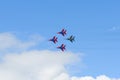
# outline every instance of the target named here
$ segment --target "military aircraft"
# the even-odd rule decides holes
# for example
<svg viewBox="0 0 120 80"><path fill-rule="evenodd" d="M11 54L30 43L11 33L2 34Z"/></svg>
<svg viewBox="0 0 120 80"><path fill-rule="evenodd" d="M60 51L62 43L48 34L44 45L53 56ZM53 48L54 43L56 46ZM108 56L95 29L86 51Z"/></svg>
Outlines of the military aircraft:
<svg viewBox="0 0 120 80"><path fill-rule="evenodd" d="M72 35L68 38L66 39L69 40L71 42L75 41L75 36Z"/></svg>
<svg viewBox="0 0 120 80"><path fill-rule="evenodd" d="M52 39L49 39L49 41L51 41L55 43L55 45L57 41L58 42L57 38L58 39L55 35Z"/></svg>
<svg viewBox="0 0 120 80"><path fill-rule="evenodd" d="M62 29L60 33L59 31L57 34L61 34L63 36L67 35L66 34L66 30L64 29Z"/></svg>
<svg viewBox="0 0 120 80"><path fill-rule="evenodd" d="M62 50L63 52L65 49L65 45L63 43L62 45L57 47L57 48Z"/></svg>

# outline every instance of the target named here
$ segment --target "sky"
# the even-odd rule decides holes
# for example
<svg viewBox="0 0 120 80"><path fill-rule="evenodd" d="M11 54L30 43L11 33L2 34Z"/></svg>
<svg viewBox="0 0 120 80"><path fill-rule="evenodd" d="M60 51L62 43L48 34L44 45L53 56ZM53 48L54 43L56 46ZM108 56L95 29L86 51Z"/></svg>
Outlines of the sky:
<svg viewBox="0 0 120 80"><path fill-rule="evenodd" d="M100 80L97 78L105 78L105 80L109 80L120 78L120 74L119 70L120 66L120 28L120 10L119 0L102 0L98 1L94 0L58 0L60 1L52 0L19 0L21 1L13 0L1 0L0 3L0 73L0 77L3 73L7 73L8 76L10 71L12 74L13 72L11 80L17 79L18 80L17 76L22 77L20 80L46 80L52 79L56 72L63 72L54 80L59 80L63 76L65 76L65 80L69 79L72 80L82 80L82 78L88 78L88 80ZM46 71L47 67L46 68L47 61L51 63L47 65L51 68L53 75L47 74L49 77L49 79L46 79L42 77L39 78L37 77L39 70L39 66L43 64L43 67L40 67L40 73L44 66ZM24 67L28 67L31 69L26 69L26 76L30 76L32 75L27 75L27 71L35 74L31 76L35 77L30 79L28 77L24 77L25 76L20 74L24 73L18 70L17 62L19 65L23 64L21 71ZM71 43L65 40L65 39L71 35L75 35L75 42ZM60 46L63 42L66 46L66 51L62 52L55 47ZM67 30L67 35L64 37L56 33L60 31L64 28ZM54 36L58 36L58 43L54 44L48 40ZM57 63L56 69L55 73L51 65L55 65ZM50 55L50 59L38 59L41 57L48 58L48 55ZM38 75L46 75L45 71L42 72ZM58 60L55 59L56 55L60 55L60 57L58 56ZM36 64L28 62L27 60L31 60L31 62L35 62ZM2 80L7 80L10 78L6 79L3 76ZM15 71L21 72L15 75ZM33 60L30 56L34 55ZM21 59L25 59L25 65L23 60ZM54 64L51 62L55 60ZM37 54L41 52L41 55ZM36 70L34 71L35 67L38 71ZM43 53L46 54L47 55L43 55ZM11 68L15 67L16 69ZM14 59L13 61L12 56Z"/></svg>

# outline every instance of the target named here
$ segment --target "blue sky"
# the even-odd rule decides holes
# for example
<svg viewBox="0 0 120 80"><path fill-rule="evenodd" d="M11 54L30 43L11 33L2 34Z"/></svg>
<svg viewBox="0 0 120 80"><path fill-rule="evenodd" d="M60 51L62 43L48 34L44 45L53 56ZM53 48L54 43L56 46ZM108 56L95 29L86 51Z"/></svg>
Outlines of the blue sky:
<svg viewBox="0 0 120 80"><path fill-rule="evenodd" d="M72 44L66 41L64 41L64 42L67 46L67 50L75 52L82 52L84 55L83 59L83 63L86 67L81 70L81 72L72 74L72 75L83 76L87 75L94 76L104 74L111 77L119 77L120 73L119 71L120 65L120 35L120 5L119 6L120 1L118 0L102 0L98 1L94 0L58 0L60 1L52 0L34 0L36 1L28 0L19 0L21 1L13 0L3 0L5 1L0 1L0 32L11 32L16 34L20 39L24 39L26 37L30 34L39 34L44 37L46 41L40 45L35 48L40 49L44 49L57 50L53 48L55 47L54 45L52 48L48 47L53 45L52 44L47 42L47 39L51 38L54 35L58 36L61 40L61 36L56 34L57 32L63 28L67 29L68 33L67 36L71 35L72 34L76 36L76 42ZM58 43L61 44L62 40Z"/></svg>

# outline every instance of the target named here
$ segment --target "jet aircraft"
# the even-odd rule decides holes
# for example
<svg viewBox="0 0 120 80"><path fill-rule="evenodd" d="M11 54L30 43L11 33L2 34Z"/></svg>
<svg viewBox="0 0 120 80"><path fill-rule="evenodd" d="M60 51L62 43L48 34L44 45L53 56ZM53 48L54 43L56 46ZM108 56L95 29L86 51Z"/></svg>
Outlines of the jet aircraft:
<svg viewBox="0 0 120 80"><path fill-rule="evenodd" d="M51 41L55 43L55 45L57 41L58 42L57 38L58 39L55 35L52 39L49 39L49 41Z"/></svg>
<svg viewBox="0 0 120 80"><path fill-rule="evenodd" d="M57 34L61 34L63 36L67 35L66 34L66 30L64 29L62 29L60 33L59 31Z"/></svg>
<svg viewBox="0 0 120 80"><path fill-rule="evenodd" d="M57 48L62 50L63 52L65 49L65 45L63 43L62 45L57 47Z"/></svg>
<svg viewBox="0 0 120 80"><path fill-rule="evenodd" d="M66 39L69 40L71 42L75 41L75 36L72 35L68 38Z"/></svg>

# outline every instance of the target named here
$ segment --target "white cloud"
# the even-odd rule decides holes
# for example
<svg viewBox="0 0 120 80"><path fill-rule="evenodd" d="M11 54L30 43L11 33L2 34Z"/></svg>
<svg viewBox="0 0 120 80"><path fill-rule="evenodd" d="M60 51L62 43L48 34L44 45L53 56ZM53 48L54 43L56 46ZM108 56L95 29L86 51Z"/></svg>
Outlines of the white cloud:
<svg viewBox="0 0 120 80"><path fill-rule="evenodd" d="M9 49L11 49L15 50L14 54L6 54L2 57L2 61L0 63L0 80L120 80L120 79L110 78L104 75L98 76L95 78L91 76L78 77L74 76L70 76L67 72L65 66L65 65L74 64L74 62L78 61L80 57L76 53L68 52L62 52L64 53L57 51L53 51L45 50L39 51L41 50L29 50L31 51L25 50L24 52L24 50L19 53L16 51L15 48L16 46L19 51L19 49L21 50L25 48L25 49L35 45L36 44L35 41L38 37L36 37L32 38L32 40L24 42L20 41L22 40L17 39L15 35L10 33L1 33L0 36L0 52L1 54L1 50L5 50L9 52Z"/></svg>
<svg viewBox="0 0 120 80"><path fill-rule="evenodd" d="M65 73L61 73L61 74L53 79L54 80L70 80L70 76L69 75Z"/></svg>
<svg viewBox="0 0 120 80"><path fill-rule="evenodd" d="M120 78L116 79L118 78L110 78L104 75L99 75L101 76L97 76L96 78L90 76L78 77L72 77L71 80L120 80Z"/></svg>
<svg viewBox="0 0 120 80"><path fill-rule="evenodd" d="M62 75L63 77L64 76L68 78L69 77L65 75L67 74L64 66L64 65L69 64L73 62L78 58L77 56L69 52L64 53L64 54L59 52L49 51L46 50L42 51L31 51L23 52L20 54L7 54L3 59L3 63L0 64L0 80L60 80ZM61 78L63 79L65 77ZM64 79L66 80L66 78ZM6 77L7 76L9 77Z"/></svg>
<svg viewBox="0 0 120 80"><path fill-rule="evenodd" d="M17 39L15 35L11 33L0 33L0 51L7 51L9 48L9 52L11 50L15 50L13 51L18 50L24 50L36 45L42 38L40 36L36 35L34 35L30 36L30 40L26 41L24 41Z"/></svg>

